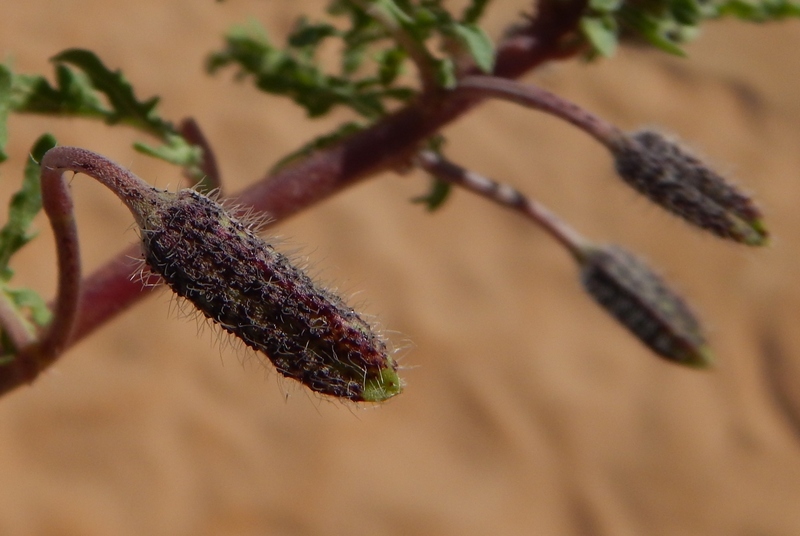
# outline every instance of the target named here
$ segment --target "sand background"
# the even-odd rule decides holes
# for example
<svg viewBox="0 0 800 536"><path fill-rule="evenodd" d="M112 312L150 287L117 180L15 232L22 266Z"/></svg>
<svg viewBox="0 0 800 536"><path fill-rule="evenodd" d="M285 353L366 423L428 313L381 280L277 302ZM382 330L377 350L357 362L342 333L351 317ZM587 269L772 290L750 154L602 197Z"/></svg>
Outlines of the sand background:
<svg viewBox="0 0 800 536"><path fill-rule="evenodd" d="M278 226L286 249L301 249L320 278L338 287L384 326L402 351L406 393L379 408L365 410L319 399L283 380L213 330L181 315L165 291L132 309L77 346L35 385L15 392L0 402L0 535L485 535L794 535L800 533L800 285L800 98L800 23L793 22L759 27L733 23L710 25L686 61L632 49L588 67L576 61L547 67L529 78L628 128L656 124L679 134L743 182L762 202L775 237L772 247L754 251L716 241L657 211L614 179L608 155L586 136L548 117L505 104L490 104L446 129L451 158L522 188L597 240L623 243L663 269L706 318L719 365L707 374L675 367L654 358L584 296L568 255L528 222L461 191L434 216L407 201L428 187L423 174L380 176ZM280 37L305 5L319 12L323 2L71 1L4 1L0 23L0 55L22 72L51 73L47 58L68 47L91 47L111 66L123 69L142 97L160 93L162 114L171 119L194 115L214 145L230 192L243 188L284 154L349 117L343 113L313 124L295 106L232 81L228 73L212 78L202 75L202 61L230 25L254 16ZM44 129L55 133L60 143L79 145L107 155L159 187L178 185L176 170L132 151L136 133L86 122L14 116L11 121L10 161L2 169L3 200L16 188L27 149ZM136 239L129 215L115 197L84 176L73 182L87 272ZM15 259L20 281L52 296L55 279L52 242L45 219L38 220L42 237ZM495 37L525 3L498 2L488 23Z"/></svg>

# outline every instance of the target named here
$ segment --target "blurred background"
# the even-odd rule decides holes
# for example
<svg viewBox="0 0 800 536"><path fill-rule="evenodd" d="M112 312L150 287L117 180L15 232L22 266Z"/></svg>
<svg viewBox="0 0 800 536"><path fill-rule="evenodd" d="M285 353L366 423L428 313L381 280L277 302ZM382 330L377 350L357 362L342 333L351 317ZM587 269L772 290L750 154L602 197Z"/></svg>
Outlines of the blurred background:
<svg viewBox="0 0 800 536"><path fill-rule="evenodd" d="M315 276L339 290L383 327L398 349L407 386L404 394L379 407L362 408L319 398L280 378L254 355L186 312L166 291L158 292L75 347L34 385L15 391L0 402L0 535L241 535L392 534L725 535L794 535L800 533L800 284L800 98L800 22L756 26L727 22L709 25L684 60L627 48L610 61L551 64L528 78L629 129L654 125L682 136L760 199L775 240L768 249L745 249L699 233L644 201L614 178L610 158L592 139L557 120L507 104L487 104L447 129L449 157L538 198L593 240L623 244L657 265L692 302L707 322L718 365L707 373L675 367L656 358L583 295L572 260L539 230L512 214L460 190L434 215L408 201L429 188L424 174L382 175L272 229L284 249L308 261ZM110 67L122 69L142 99L158 93L165 118L195 117L215 148L228 191L237 191L261 175L280 157L350 117L343 113L312 123L293 105L233 81L228 71L211 78L202 73L203 60L231 25L255 17L280 41L300 12L321 13L324 2L70 1L5 1L0 19L0 54L18 72L52 74L48 58L68 47L93 48ZM177 169L134 152L130 144L144 136L94 123L19 116L11 118L10 161L2 167L2 200L17 189L28 148L42 131L52 131L60 142L106 154L160 188L180 185ZM85 176L73 181L86 272L137 240L130 215L113 195ZM19 281L52 297L55 283L53 244L45 218L38 219L41 236L15 259ZM497 2L486 24L495 38L518 17L526 2Z"/></svg>

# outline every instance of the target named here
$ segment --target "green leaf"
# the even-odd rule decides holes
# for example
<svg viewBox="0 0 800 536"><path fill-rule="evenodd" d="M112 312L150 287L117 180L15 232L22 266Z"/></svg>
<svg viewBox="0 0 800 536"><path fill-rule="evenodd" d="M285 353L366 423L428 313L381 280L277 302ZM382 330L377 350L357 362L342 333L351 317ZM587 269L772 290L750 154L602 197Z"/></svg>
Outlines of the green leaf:
<svg viewBox="0 0 800 536"><path fill-rule="evenodd" d="M407 56L406 51L399 47L395 47L381 52L376 56L376 60L379 66L379 72L378 77L382 85L388 86L394 82L402 70L403 63Z"/></svg>
<svg viewBox="0 0 800 536"><path fill-rule="evenodd" d="M491 73L494 66L495 53L493 44L487 35L480 27L473 24L460 24L456 23L452 25L452 31L460 43L470 54L479 68L486 73Z"/></svg>
<svg viewBox="0 0 800 536"><path fill-rule="evenodd" d="M310 24L306 18L303 17L298 20L297 25L288 39L288 45L295 48L316 47L325 39L338 34L338 30L330 24Z"/></svg>
<svg viewBox="0 0 800 536"><path fill-rule="evenodd" d="M299 53L294 49L282 50L274 46L262 30L236 27L226 36L226 48L213 54L207 61L207 68L212 73L222 67L231 65L240 67L236 77L253 76L257 87L264 92L288 96L305 109L311 118L326 114L335 106L347 106L366 118L374 119L386 114L385 100L390 99L407 100L405 92L399 92L397 87L380 88L382 82L378 75L355 79L345 66L345 76L336 76L325 73L309 53ZM382 75L390 78L391 71Z"/></svg>
<svg viewBox="0 0 800 536"><path fill-rule="evenodd" d="M50 323L52 317L52 313L46 302L36 291L26 288L20 288L14 289L6 287L3 290L9 297L18 309L28 309L30 312L30 316L35 324L39 326L44 326Z"/></svg>
<svg viewBox="0 0 800 536"><path fill-rule="evenodd" d="M432 177L430 189L427 194L416 197L412 199L412 202L425 205L428 211L432 212L440 208L449 196L453 187L450 183L436 177Z"/></svg>
<svg viewBox="0 0 800 536"><path fill-rule="evenodd" d="M395 24L400 25L409 24L415 21L406 13L392 0L371 0L369 4L381 10L385 16L391 19Z"/></svg>
<svg viewBox="0 0 800 536"><path fill-rule="evenodd" d="M120 71L110 71L93 52L81 49L68 49L53 57L53 61L72 65L81 69L88 78L94 88L105 95L113 111L107 118L108 123L124 122L149 131L156 135L162 135L168 132L173 132L174 128L168 123L159 118L155 110L159 100L157 96L144 101L136 100L132 87Z"/></svg>
<svg viewBox="0 0 800 536"><path fill-rule="evenodd" d="M678 43L680 39L672 38L667 30L670 26L673 30L676 28L676 23L670 19L660 18L624 4L619 11L618 16L620 23L636 32L646 39L649 43L665 52L678 56L684 57L686 54L680 47ZM679 38L685 34L676 31L675 36Z"/></svg>
<svg viewBox="0 0 800 536"><path fill-rule="evenodd" d="M45 77L34 75L18 75L14 77L12 92L12 107L14 111L22 113L30 113L68 115L76 115L93 118L99 117L104 119L113 112L108 109L97 95L89 80L84 76L62 65L56 66L57 87L52 87Z"/></svg>
<svg viewBox="0 0 800 536"><path fill-rule="evenodd" d="M7 280L12 276L8 266L11 257L34 237L35 233L30 230L30 225L42 206L38 164L45 152L56 145L56 140L51 134L45 134L38 139L31 150L31 154L25 169L22 187L11 199L8 212L8 221L0 231L0 278Z"/></svg>
<svg viewBox="0 0 800 536"><path fill-rule="evenodd" d="M617 10L621 5L623 0L589 0L589 8L595 11L602 13L611 13Z"/></svg>
<svg viewBox="0 0 800 536"><path fill-rule="evenodd" d="M461 22L467 24L475 24L483 15L484 11L488 4L489 0L472 0L468 6L465 9L461 18Z"/></svg>
<svg viewBox="0 0 800 536"><path fill-rule="evenodd" d="M596 17L594 16L585 16L580 21L580 29L586 38L597 52L604 56L608 57L613 56L616 50L618 41L617 30L616 25L611 17L605 16Z"/></svg>
<svg viewBox="0 0 800 536"><path fill-rule="evenodd" d="M771 20L779 20L791 17L800 17L800 3L796 1L786 0L730 0L721 2L717 7L719 16L732 16L753 22L763 22Z"/></svg>
<svg viewBox="0 0 800 536"><path fill-rule="evenodd" d="M702 20L702 12L701 7L696 0L673 0L670 4L670 14L679 25L692 27L698 25Z"/></svg>
<svg viewBox="0 0 800 536"><path fill-rule="evenodd" d="M435 61L436 75L439 86L450 89L455 87L457 83L457 78L455 72L455 66L452 60L448 58L443 58L443 59Z"/></svg>
<svg viewBox="0 0 800 536"><path fill-rule="evenodd" d="M7 120L10 111L11 103L12 75L9 69L4 65L0 65L0 162L6 161L7 157L5 150L8 140Z"/></svg>
<svg viewBox="0 0 800 536"><path fill-rule="evenodd" d="M201 148L186 141L181 135L175 134L165 134L165 143L159 146L152 146L137 141L134 145L135 150L146 155L164 160L169 163L183 167L188 173L194 181L199 182L204 178L204 172L199 168L202 161L203 153Z"/></svg>
<svg viewBox="0 0 800 536"><path fill-rule="evenodd" d="M184 167L190 167L198 165L202 159L202 151L198 146L188 143L182 136L175 134L169 134L165 136L165 143L159 146L151 146L147 144L139 142L135 143L134 147L138 152L161 159L172 164Z"/></svg>

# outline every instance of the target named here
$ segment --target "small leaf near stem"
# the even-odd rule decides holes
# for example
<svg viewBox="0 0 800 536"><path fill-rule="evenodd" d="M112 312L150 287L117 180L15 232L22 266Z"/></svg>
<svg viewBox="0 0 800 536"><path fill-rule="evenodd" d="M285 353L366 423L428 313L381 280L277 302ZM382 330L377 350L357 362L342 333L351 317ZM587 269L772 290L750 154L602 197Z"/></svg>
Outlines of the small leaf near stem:
<svg viewBox="0 0 800 536"><path fill-rule="evenodd" d="M57 143L53 135L45 134L36 141L31 150L31 157L25 166L23 183L21 189L14 194L9 205L8 220L0 231L0 278L6 280L10 279L11 275L8 265L11 258L16 252L30 241L36 235L31 229L32 221L42 208L42 197L39 179L39 167L38 160L42 158L45 152Z"/></svg>
<svg viewBox="0 0 800 536"><path fill-rule="evenodd" d="M377 20L387 29L394 39L405 51L416 66L420 76L420 81L424 92L434 91L438 86L439 75L435 60L422 42L413 36L404 26L410 22L409 17L391 0L353 0L356 4L366 11L369 15Z"/></svg>

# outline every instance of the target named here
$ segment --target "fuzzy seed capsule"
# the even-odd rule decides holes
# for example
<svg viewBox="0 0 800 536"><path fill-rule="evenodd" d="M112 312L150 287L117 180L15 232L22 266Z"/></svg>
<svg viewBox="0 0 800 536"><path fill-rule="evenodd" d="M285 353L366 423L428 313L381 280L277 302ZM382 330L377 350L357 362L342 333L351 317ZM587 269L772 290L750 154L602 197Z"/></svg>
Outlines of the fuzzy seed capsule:
<svg viewBox="0 0 800 536"><path fill-rule="evenodd" d="M395 362L388 353L386 345L363 319L334 294L315 285L310 278L213 200L191 189L173 193L154 189L140 200L129 203L140 226L145 259L151 270L161 276L174 292L190 301L206 316L253 348L264 353L281 374L299 381L316 392L357 401L384 401L403 390Z"/></svg>
<svg viewBox="0 0 800 536"><path fill-rule="evenodd" d="M763 222L761 212L749 197L738 190L703 162L676 143L651 130L643 130L621 138L614 149L617 173L631 186L654 202L689 222L718 236L749 245L765 245L769 236Z"/></svg>
<svg viewBox="0 0 800 536"><path fill-rule="evenodd" d="M596 301L646 345L659 355L671 361L695 367L705 367L711 364L711 355L699 321L682 298L667 287L663 280L650 270L643 262L621 248L612 246L588 249L582 262L581 277L584 287Z"/></svg>

